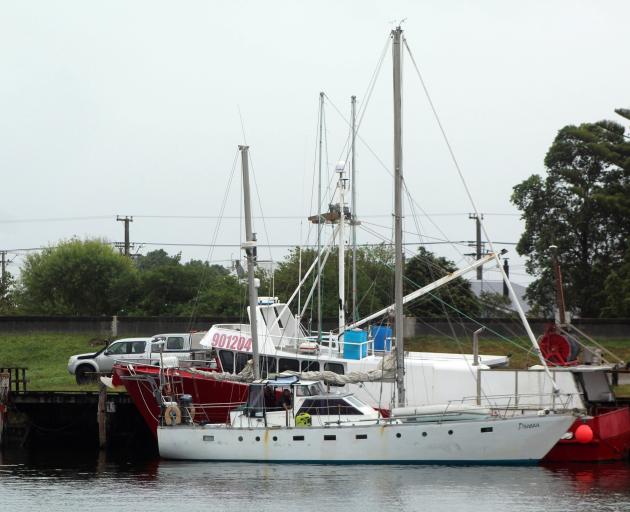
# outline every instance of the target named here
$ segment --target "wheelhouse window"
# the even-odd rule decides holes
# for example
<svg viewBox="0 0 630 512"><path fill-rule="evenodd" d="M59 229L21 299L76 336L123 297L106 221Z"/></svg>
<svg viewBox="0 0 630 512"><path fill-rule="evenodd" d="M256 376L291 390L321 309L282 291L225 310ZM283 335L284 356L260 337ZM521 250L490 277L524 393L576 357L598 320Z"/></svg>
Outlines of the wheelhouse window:
<svg viewBox="0 0 630 512"><path fill-rule="evenodd" d="M344 375L344 368L343 364L339 363L336 363L328 362L324 364L324 370L327 371L331 371L340 375Z"/></svg>
<svg viewBox="0 0 630 512"><path fill-rule="evenodd" d="M302 360L301 363L301 372L314 371L319 371L320 367L320 365L319 361L309 360Z"/></svg>
<svg viewBox="0 0 630 512"><path fill-rule="evenodd" d="M296 359L280 358L278 364L278 372L288 371L286 370L292 371L299 372L299 361Z"/></svg>
<svg viewBox="0 0 630 512"><path fill-rule="evenodd" d="M235 373L239 373L244 369L248 362L250 358L251 360L251 355L247 353L236 353L236 368Z"/></svg>
<svg viewBox="0 0 630 512"><path fill-rule="evenodd" d="M230 351L224 350L220 350L219 355L222 367L224 372L230 373L234 373L234 353Z"/></svg>

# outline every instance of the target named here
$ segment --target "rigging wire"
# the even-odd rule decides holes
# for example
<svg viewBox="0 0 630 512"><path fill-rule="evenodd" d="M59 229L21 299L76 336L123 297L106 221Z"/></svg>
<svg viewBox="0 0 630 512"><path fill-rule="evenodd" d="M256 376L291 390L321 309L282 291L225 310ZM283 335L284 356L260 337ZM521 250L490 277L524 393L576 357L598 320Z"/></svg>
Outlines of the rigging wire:
<svg viewBox="0 0 630 512"><path fill-rule="evenodd" d="M205 286L208 275L207 271L208 269L204 267L202 275L192 307L189 319L189 329L192 328L192 323L197 311L202 289ZM232 168L226 189L220 209L220 217L226 209L227 201L233 180L238 159L238 150L233 158ZM216 242L221 224L221 222L218 222L215 227L210 246L206 256L206 261L211 260L215 249L217 247Z"/></svg>

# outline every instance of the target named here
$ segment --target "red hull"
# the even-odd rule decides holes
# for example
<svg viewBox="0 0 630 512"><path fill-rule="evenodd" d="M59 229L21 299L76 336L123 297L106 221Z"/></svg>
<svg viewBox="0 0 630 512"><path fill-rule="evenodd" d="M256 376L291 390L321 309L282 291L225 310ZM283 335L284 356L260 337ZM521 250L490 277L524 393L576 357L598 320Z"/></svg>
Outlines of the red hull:
<svg viewBox="0 0 630 512"><path fill-rule="evenodd" d="M594 434L592 442L587 443L580 443L575 438L568 440L560 440L552 449L542 461L547 462L600 462L626 459L630 452L630 407L621 407L614 409L603 411L586 420L577 420L570 429L573 433L580 425L585 424L590 426Z"/></svg>
<svg viewBox="0 0 630 512"><path fill-rule="evenodd" d="M248 385L236 382L214 380L195 373L188 372L184 369L173 369L169 368L164 371L166 386L165 394L169 391L172 396L187 394L193 396L193 404L211 405L203 408L196 407L194 421L198 423L222 423L228 421L230 411L244 403L247 399ZM132 373L126 365L115 365L113 369L113 385L123 385L130 396L152 432L156 437L160 410L155 394L159 381L159 368L154 366L134 365Z"/></svg>

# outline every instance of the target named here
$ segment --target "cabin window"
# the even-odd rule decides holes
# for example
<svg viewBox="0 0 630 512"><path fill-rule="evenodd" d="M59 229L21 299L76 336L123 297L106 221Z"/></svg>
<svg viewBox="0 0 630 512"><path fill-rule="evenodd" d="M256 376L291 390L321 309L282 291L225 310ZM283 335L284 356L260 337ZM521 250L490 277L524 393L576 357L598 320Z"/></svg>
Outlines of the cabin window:
<svg viewBox="0 0 630 512"><path fill-rule="evenodd" d="M309 360L302 360L301 363L301 370L302 372L313 371L319 371L320 366L319 361Z"/></svg>
<svg viewBox="0 0 630 512"><path fill-rule="evenodd" d="M336 435L324 435L324 441L335 441L336 439Z"/></svg>
<svg viewBox="0 0 630 512"><path fill-rule="evenodd" d="M367 434L358 434L354 437L358 440L362 440L367 439Z"/></svg>
<svg viewBox="0 0 630 512"><path fill-rule="evenodd" d="M308 385L300 385L295 387L295 390L296 396L311 396L311 393Z"/></svg>
<svg viewBox="0 0 630 512"><path fill-rule="evenodd" d="M234 353L230 351L224 350L220 350L219 355L223 371L229 373L234 373Z"/></svg>
<svg viewBox="0 0 630 512"><path fill-rule="evenodd" d="M312 399L305 399L297 414L306 413L313 415L362 415L362 413L342 399Z"/></svg>
<svg viewBox="0 0 630 512"><path fill-rule="evenodd" d="M183 350L184 348L184 338L182 337L169 337L167 338L166 349L169 350Z"/></svg>
<svg viewBox="0 0 630 512"><path fill-rule="evenodd" d="M292 371L299 372L299 361L296 359L280 358L278 364L278 372L288 371L286 370Z"/></svg>
<svg viewBox="0 0 630 512"><path fill-rule="evenodd" d="M485 427L481 428L481 433L484 433L493 432L493 427Z"/></svg>
<svg viewBox="0 0 630 512"><path fill-rule="evenodd" d="M293 440L296 441L304 441L304 436L293 436Z"/></svg>
<svg viewBox="0 0 630 512"><path fill-rule="evenodd" d="M339 363L334 363L328 362L324 364L324 370L327 371L331 371L340 375L344 375L344 368L343 364Z"/></svg>
<svg viewBox="0 0 630 512"><path fill-rule="evenodd" d="M251 360L251 355L247 353L236 353L236 369L235 373L239 373L244 369L247 364L250 358Z"/></svg>

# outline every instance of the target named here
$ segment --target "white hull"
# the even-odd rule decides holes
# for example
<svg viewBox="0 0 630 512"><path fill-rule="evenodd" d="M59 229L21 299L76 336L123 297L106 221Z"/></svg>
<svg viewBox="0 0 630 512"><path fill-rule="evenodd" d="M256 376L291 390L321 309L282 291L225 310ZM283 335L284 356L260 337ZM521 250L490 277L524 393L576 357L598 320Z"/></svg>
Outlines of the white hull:
<svg viewBox="0 0 630 512"><path fill-rule="evenodd" d="M352 463L473 463L520 464L535 463L544 457L575 420L571 415L548 415L550 416L503 419L497 418L475 421L452 421L440 423L387 423L364 425L342 425L319 427L266 428L262 427L244 428L221 425L158 427L158 440L160 455L168 459L269 462Z"/></svg>

